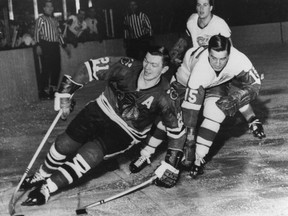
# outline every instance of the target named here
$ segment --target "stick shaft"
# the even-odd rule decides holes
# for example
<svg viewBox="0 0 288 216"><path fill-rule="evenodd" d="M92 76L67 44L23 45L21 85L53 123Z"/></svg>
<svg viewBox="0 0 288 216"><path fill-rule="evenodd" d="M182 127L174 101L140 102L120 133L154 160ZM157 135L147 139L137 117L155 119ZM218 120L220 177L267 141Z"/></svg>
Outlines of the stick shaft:
<svg viewBox="0 0 288 216"><path fill-rule="evenodd" d="M157 177L158 176L154 176L152 177L146 181L127 190L119 193L115 195L110 197L103 200L98 201L94 203L88 205L82 208L84 209L89 208L106 203L113 200L128 194L137 190L143 187L152 183Z"/></svg>
<svg viewBox="0 0 288 216"><path fill-rule="evenodd" d="M14 210L14 202L15 196L20 187L27 175L32 166L40 152L47 140L55 126L60 118L62 114L62 108L58 113L53 122L49 128L41 142L36 151L34 155L26 169L23 175L14 192L9 203L9 212L12 216L11 212L15 211Z"/></svg>

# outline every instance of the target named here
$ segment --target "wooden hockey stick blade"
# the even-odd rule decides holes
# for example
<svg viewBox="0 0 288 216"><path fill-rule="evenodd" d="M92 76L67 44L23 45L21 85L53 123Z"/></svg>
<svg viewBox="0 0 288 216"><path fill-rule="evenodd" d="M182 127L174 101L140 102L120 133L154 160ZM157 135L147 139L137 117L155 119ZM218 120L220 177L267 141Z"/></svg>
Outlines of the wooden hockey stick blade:
<svg viewBox="0 0 288 216"><path fill-rule="evenodd" d="M110 197L106 199L98 201L94 203L92 203L76 210L76 214L79 215L83 214L87 214L87 209L96 206L103 204L116 199L133 192L150 184L155 180L157 179L157 176L154 176L152 177L146 181L127 190Z"/></svg>
<svg viewBox="0 0 288 216"><path fill-rule="evenodd" d="M51 133L61 116L63 111L62 112L62 108L58 113L53 122L49 128L41 142L36 151L34 155L26 169L26 170L16 188L12 196L8 205L9 214L11 215L11 216L15 214L15 205L17 200L16 199L16 195L21 185L26 177L28 173L35 161L40 152L47 140Z"/></svg>

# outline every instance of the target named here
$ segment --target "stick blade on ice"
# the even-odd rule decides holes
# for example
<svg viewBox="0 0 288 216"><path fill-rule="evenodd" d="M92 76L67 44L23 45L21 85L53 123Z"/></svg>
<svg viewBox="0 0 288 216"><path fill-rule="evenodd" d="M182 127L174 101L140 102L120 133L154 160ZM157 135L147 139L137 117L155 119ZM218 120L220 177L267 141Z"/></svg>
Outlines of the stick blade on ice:
<svg viewBox="0 0 288 216"><path fill-rule="evenodd" d="M9 213L11 216L15 214L15 193L14 193L11 198L9 202L8 208L9 212Z"/></svg>
<svg viewBox="0 0 288 216"><path fill-rule="evenodd" d="M80 209L78 209L76 210L76 214L79 215L88 214L86 209L84 208Z"/></svg>

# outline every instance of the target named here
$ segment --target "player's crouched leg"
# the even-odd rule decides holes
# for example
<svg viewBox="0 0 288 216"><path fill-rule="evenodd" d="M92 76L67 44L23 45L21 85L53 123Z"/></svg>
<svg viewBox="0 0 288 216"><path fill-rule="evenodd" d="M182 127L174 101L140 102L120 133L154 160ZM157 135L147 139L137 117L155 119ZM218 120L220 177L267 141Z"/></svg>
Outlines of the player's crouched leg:
<svg viewBox="0 0 288 216"><path fill-rule="evenodd" d="M102 161L104 156L104 152L101 145L97 140L93 142L89 142L82 146L78 151L75 157L61 165L50 177L42 182L42 184L37 187L29 193L28 198L22 205L30 206L37 205L42 205L46 203L49 199L51 194L68 185L76 181L80 178L90 170L98 165Z"/></svg>
<svg viewBox="0 0 288 216"><path fill-rule="evenodd" d="M36 172L33 175L26 177L20 187L20 189L26 190L38 186L45 180L49 177L50 177L53 172L66 161L66 157L76 152L77 150L81 145L81 144L73 140L65 133L63 133L57 137L55 141L50 148L50 149L44 161L44 162Z"/></svg>
<svg viewBox="0 0 288 216"><path fill-rule="evenodd" d="M198 134L196 138L196 146L195 161L190 172L190 177L195 178L199 175L203 174L204 172L203 167L205 163L204 159L206 155L207 155L214 140L220 128L221 123L223 122L226 116L225 115L217 106L215 102L219 100L219 97L216 97L212 95L209 98L209 94L204 101L204 106L203 115L205 119L203 121L198 131Z"/></svg>

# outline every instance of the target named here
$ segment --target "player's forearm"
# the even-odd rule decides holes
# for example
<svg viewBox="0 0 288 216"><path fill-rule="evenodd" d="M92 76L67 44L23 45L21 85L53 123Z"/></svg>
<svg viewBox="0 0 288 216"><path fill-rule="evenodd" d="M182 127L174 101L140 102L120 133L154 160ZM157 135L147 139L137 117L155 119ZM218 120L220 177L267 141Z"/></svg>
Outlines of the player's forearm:
<svg viewBox="0 0 288 216"><path fill-rule="evenodd" d="M202 106L204 100L205 94L205 89L201 86L197 89L193 89L188 87L186 90L185 98L181 106L182 108L182 112L183 120L185 127L190 128L195 128L197 123L199 112Z"/></svg>

